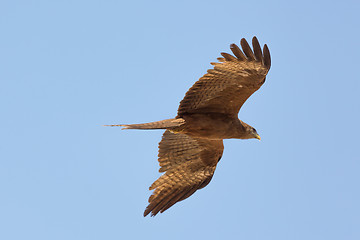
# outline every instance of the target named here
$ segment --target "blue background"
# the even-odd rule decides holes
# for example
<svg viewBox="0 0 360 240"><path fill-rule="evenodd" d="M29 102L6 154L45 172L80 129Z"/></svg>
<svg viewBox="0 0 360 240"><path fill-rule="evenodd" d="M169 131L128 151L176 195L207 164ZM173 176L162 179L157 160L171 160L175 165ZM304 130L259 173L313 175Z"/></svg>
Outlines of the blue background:
<svg viewBox="0 0 360 240"><path fill-rule="evenodd" d="M359 78L360 6L358 1L84 1L13 1L0 1L0 137L0 239L77 239L274 239L279 240L300 239L360 239L360 160L359 155L360 89ZM191 197L154 218L142 216L150 193L147 188L158 177L157 146L163 131L122 131L118 128L106 128L103 124L148 122L174 117L179 103L190 86L210 68L222 51L229 52L229 44L238 43L242 37L250 40L256 34L261 44L268 43L272 58L272 66L265 85L249 99L240 112L240 118L257 129L263 140L225 140L225 151L211 183Z"/></svg>

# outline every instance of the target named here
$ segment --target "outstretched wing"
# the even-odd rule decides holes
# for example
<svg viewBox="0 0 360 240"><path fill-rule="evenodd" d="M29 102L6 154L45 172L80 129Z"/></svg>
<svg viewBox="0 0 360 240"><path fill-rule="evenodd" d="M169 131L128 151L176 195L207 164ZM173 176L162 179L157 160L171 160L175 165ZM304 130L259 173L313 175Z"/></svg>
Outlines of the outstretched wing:
<svg viewBox="0 0 360 240"><path fill-rule="evenodd" d="M221 157L223 152L223 144L222 140L213 140L193 138L187 135L179 133L172 133L170 130L166 130L159 145L159 155L160 172L166 172L150 186L150 190L155 190L149 199L149 204L144 213L144 217L150 213L154 217L158 212L163 212L172 206L176 203L185 199L192 195L195 191L206 186L211 180L217 164Z"/></svg>
<svg viewBox="0 0 360 240"><path fill-rule="evenodd" d="M211 69L190 88L181 102L178 111L178 117L188 113L223 113L233 115L237 115L241 107L250 96L261 87L270 68L271 63L270 53L266 43L262 51L256 36L252 40L254 53L245 39L241 39L242 52L237 45L233 44L230 47L235 57L226 53L220 53L224 58L218 58L219 63L211 63L215 69Z"/></svg>

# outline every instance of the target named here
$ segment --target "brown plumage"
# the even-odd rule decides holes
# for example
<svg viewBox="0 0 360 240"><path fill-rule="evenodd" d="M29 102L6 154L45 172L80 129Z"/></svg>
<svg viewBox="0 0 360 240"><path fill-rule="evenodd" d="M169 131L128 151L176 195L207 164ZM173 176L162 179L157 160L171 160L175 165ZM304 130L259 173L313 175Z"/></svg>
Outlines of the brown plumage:
<svg viewBox="0 0 360 240"><path fill-rule="evenodd" d="M150 213L154 217L158 212L163 212L178 202L183 200L190 196L197 190L206 186L212 178L218 162L221 158L223 151L223 139L234 138L241 139L260 138L254 128L238 119L238 113L241 107L250 96L261 87L271 66L270 52L265 44L262 51L256 36L252 40L253 51L245 39L241 39L242 52L236 44L231 44L230 48L235 56L225 53L220 53L224 58L218 58L219 63L210 63L214 66L189 89L184 98L180 103L177 116L173 119L143 124L115 125L108 126L122 126L126 129L166 129L159 146L159 156L160 172L166 172L150 186L150 190L155 190L149 199L149 204L144 213L144 217Z"/></svg>

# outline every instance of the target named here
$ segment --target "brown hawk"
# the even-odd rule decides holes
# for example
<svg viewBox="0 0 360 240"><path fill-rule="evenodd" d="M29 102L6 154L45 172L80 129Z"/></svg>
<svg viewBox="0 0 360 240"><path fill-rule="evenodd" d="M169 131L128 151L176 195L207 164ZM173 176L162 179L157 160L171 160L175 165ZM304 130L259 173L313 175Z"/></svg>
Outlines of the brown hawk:
<svg viewBox="0 0 360 240"><path fill-rule="evenodd" d="M159 172L166 172L150 186L150 190L155 190L149 199L149 204L144 213L144 217L150 213L153 216L168 209L176 203L189 197L196 191L206 186L211 180L217 165L223 153L223 139L235 138L240 139L248 139L255 138L260 140L260 137L254 128L238 119L238 113L241 107L250 96L261 87L271 66L271 60L268 48L265 44L262 51L256 36L252 40L253 52L245 39L241 39L242 50L235 44L229 45L235 56L225 53L220 53L223 57L218 59L219 63L210 63L214 66L190 88L181 102L176 117L172 119L142 124L123 124L106 126L122 126L126 129L166 129L159 144L159 150L158 159L160 167Z"/></svg>

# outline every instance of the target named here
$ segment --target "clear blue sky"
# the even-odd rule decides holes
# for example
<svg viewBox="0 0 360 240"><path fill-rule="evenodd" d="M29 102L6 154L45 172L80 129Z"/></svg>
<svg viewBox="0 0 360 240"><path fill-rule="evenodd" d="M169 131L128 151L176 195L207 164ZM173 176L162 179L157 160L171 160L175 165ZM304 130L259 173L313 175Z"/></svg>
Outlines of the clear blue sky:
<svg viewBox="0 0 360 240"><path fill-rule="evenodd" d="M270 239L279 240L360 239L360 159L359 155L360 89L359 67L360 49L360 6L358 1L180 1L14 1L0 1L0 130L0 239L54 240L131 239ZM105 128L103 124L148 122L174 117L179 103L189 87L211 67L210 62L215 61L222 51L229 52L229 44L238 43L243 36L249 40L256 34L261 44L268 43L272 57L272 66L265 85L243 106L239 116L258 130L263 140L226 140L224 154L211 183L191 197L154 218L142 216L150 193L147 188L158 177L157 146L163 131L122 131L118 128Z"/></svg>

